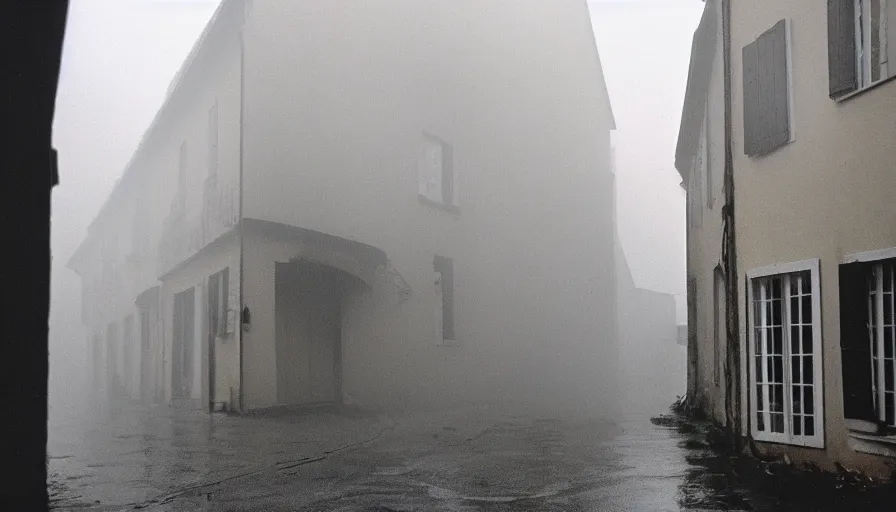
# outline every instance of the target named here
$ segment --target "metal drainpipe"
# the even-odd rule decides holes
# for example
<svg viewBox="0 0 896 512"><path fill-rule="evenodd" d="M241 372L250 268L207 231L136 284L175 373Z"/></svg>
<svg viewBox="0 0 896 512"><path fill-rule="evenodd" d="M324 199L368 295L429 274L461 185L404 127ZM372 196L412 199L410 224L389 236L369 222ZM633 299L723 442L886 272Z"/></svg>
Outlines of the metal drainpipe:
<svg viewBox="0 0 896 512"><path fill-rule="evenodd" d="M245 145L244 141L245 119L245 103L244 99L245 79L245 44L244 33L246 20L244 11L243 26L240 31L240 100L239 145L240 149L239 164L238 220L237 225L240 249L239 256L239 298L238 309L235 315L235 322L238 326L239 332L239 388L238 392L239 398L238 410L240 414L244 413L244 333L242 323L242 313L244 306L244 285L245 281L244 248L243 199L244 175L244 163Z"/></svg>
<svg viewBox="0 0 896 512"><path fill-rule="evenodd" d="M724 79L724 181L725 203L723 210L724 232L723 249L726 271L726 295L727 359L725 408L727 424L734 450L739 451L743 444L741 433L742 418L741 413L741 365L739 335L739 315L737 259L735 229L735 207L732 142L731 47L731 0L721 0L722 6L723 71Z"/></svg>

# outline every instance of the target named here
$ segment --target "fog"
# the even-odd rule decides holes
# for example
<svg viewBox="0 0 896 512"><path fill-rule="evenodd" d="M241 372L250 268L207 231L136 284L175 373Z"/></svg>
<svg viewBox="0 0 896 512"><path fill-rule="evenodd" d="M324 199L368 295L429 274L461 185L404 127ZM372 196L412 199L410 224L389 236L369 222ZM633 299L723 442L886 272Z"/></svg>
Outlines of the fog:
<svg viewBox="0 0 896 512"><path fill-rule="evenodd" d="M685 348L677 343L677 324L685 324L685 199L673 161L693 33L704 5L699 0L589 0L590 22L600 59L584 44L592 36L576 2L495 2L490 10L466 1L456 12L431 2L358 3L354 8L293 9L294 25L277 27L274 4L256 0L245 20L258 36L245 44L243 65L227 56L240 54L238 38L219 36L221 56L194 56L203 68L172 81L219 5L213 0L71 0L52 141L59 152L61 183L53 192L50 342L50 438L60 446L79 442L85 416L94 420L112 411L205 402L192 410L243 413L299 402L337 402L372 410L415 410L437 405L514 403L547 414L574 410L610 421L623 410L657 414L685 391ZM161 341L155 355L123 343L126 389L112 400L106 349L96 348L98 318L118 304L82 303L82 274L109 249L123 261L135 239L165 237L172 205L165 188L179 182L177 158L189 150L190 172L208 167L205 142L185 148L174 139L208 127L209 105L214 105L218 186L213 214L207 214L203 178L183 178L191 196L183 218L204 218L199 238L210 247L202 258L189 259L192 245L166 251L151 247L153 272L138 270L121 285L131 319L130 340L138 343L141 323L134 301L155 282L139 276L165 276L157 290L159 311L145 328ZM189 383L172 381L171 332L185 299L203 309L214 300L218 338L207 344L209 317L196 311L199 346ZM419 167L415 143L456 160L457 178L440 174L435 207L427 183L402 183L399 169ZM315 374L314 357L333 358L304 346L281 347L282 332L333 332L340 338L337 368L331 376ZM69 265L117 183L141 192L114 200L97 232L124 215L127 228L113 248L86 249ZM306 357L314 384L276 376ZM513 47L551 64L540 73L502 42L501 33L518 40ZM541 44L508 28L527 23L545 29ZM247 222L234 246L225 239L241 214ZM492 61L471 50L477 44L507 53ZM164 184L141 178L121 179L126 168L135 176L165 173ZM405 137L415 119L424 119L421 138ZM372 153L383 170L361 175ZM551 50L548 41L572 45L582 51ZM444 85L452 70L462 70L453 89ZM309 90L308 97L283 91L298 84ZM299 281L314 296L286 290ZM395 191L416 196L406 209ZM306 178L308 169L328 169L320 178ZM569 175L526 171L556 167ZM332 322L319 305L333 303ZM209 282L229 267L228 280ZM462 25L469 40L453 34ZM164 103L172 113L155 116ZM390 36L413 26L404 38ZM438 328L438 341L425 339ZM140 215L157 219L141 225ZM182 295L193 284L197 295Z"/></svg>

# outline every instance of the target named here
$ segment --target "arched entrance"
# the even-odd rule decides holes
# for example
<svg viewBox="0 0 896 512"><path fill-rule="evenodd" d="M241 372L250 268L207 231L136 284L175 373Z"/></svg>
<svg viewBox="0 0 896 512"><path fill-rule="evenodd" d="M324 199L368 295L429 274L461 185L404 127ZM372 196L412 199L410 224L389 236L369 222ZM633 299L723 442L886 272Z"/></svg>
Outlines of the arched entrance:
<svg viewBox="0 0 896 512"><path fill-rule="evenodd" d="M282 405L304 405L334 403L342 402L342 349L341 345L342 303L345 294L363 283L356 277L330 266L303 260L275 264L275 323L277 391L277 402Z"/></svg>

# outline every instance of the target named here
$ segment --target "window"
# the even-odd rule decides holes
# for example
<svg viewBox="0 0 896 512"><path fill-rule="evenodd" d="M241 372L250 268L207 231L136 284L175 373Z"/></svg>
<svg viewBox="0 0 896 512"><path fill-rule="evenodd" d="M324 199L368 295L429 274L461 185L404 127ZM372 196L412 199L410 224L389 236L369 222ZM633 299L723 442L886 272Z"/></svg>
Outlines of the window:
<svg viewBox="0 0 896 512"><path fill-rule="evenodd" d="M896 337L894 337L894 278L894 262L890 260L873 266L868 277L868 288L869 314L868 327L871 348L872 368L872 396L877 418L888 427L896 427L896 384L893 377L896 372Z"/></svg>
<svg viewBox="0 0 896 512"><path fill-rule="evenodd" d="M743 69L744 153L749 156L758 156L767 154L791 141L791 108L789 66L789 33L787 20L782 20L756 40L743 48Z"/></svg>
<svg viewBox="0 0 896 512"><path fill-rule="evenodd" d="M824 447L821 370L820 294L818 275L818 260L801 262L758 269L749 273L750 340L749 345L751 419L753 435L757 440L815 447Z"/></svg>
<svg viewBox="0 0 896 512"><path fill-rule="evenodd" d="M869 87L893 76L889 64L889 53L896 50L896 31L889 28L896 26L896 0L828 0L828 43L830 96L835 99Z"/></svg>
<svg viewBox="0 0 896 512"><path fill-rule="evenodd" d="M867 253L853 257L861 260L840 266L841 355L843 378L844 412L850 428L873 433L884 433L896 429L896 305L893 300L896 287L896 248L879 253Z"/></svg>
<svg viewBox="0 0 896 512"><path fill-rule="evenodd" d="M208 287L209 329L209 333L212 339L224 337L230 333L227 325L229 290L229 267L209 277Z"/></svg>
<svg viewBox="0 0 896 512"><path fill-rule="evenodd" d="M435 285L437 300L440 304L437 305L437 317L441 319L440 324L440 328L441 340L455 340L454 319L454 267L452 259L436 255L434 258L434 268L436 276Z"/></svg>
<svg viewBox="0 0 896 512"><path fill-rule="evenodd" d="M208 114L208 171L210 177L216 176L218 169L218 106L216 101L211 107Z"/></svg>
<svg viewBox="0 0 896 512"><path fill-rule="evenodd" d="M418 189L420 198L426 201L445 206L456 206L457 201L453 152L452 146L441 140L428 134L424 134L424 143L420 158Z"/></svg>
<svg viewBox="0 0 896 512"><path fill-rule="evenodd" d="M185 140L180 146L178 162L178 172L177 205L181 212L185 210L186 202L187 178L188 166L188 152L187 143Z"/></svg>

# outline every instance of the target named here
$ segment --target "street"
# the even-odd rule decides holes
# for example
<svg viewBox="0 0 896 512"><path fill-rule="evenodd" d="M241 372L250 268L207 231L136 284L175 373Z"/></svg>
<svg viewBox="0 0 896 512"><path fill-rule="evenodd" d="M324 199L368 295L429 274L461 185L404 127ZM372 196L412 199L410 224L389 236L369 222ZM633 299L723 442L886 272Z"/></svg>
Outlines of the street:
<svg viewBox="0 0 896 512"><path fill-rule="evenodd" d="M576 510L617 511L732 510L782 510L782 504L734 484L725 469L728 458L712 453L698 432L673 425L655 425L646 417L627 418L614 425L586 419L561 419L505 414L485 406L437 413L367 414L322 410L263 417L236 417L164 408L97 415L93 419L51 423L49 473L52 506L59 510L345 510L393 511L426 510ZM786 510L821 510L815 507L802 508L790 503Z"/></svg>

